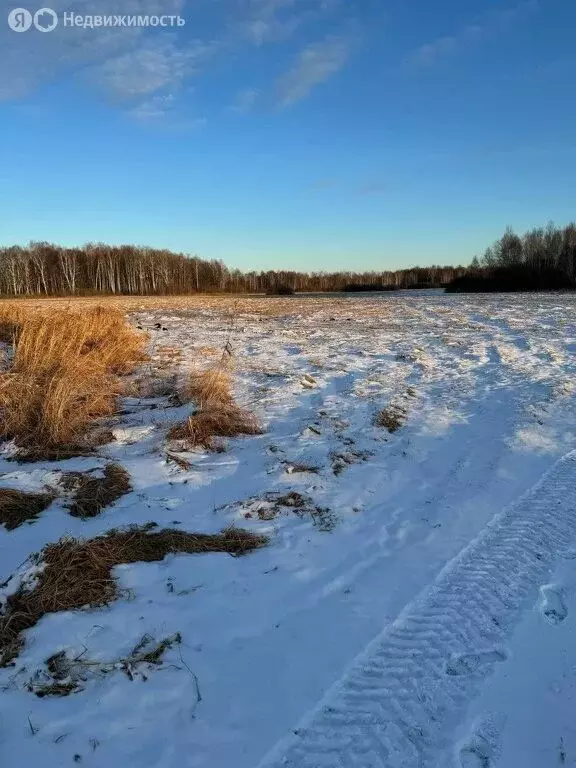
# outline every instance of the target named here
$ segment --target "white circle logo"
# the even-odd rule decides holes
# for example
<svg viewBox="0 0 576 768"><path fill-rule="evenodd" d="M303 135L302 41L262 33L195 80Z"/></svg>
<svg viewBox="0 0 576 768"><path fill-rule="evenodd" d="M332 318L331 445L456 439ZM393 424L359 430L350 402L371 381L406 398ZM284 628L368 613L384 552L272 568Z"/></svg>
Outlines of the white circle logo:
<svg viewBox="0 0 576 768"><path fill-rule="evenodd" d="M28 30L32 24L32 14L27 9L21 8L16 8L11 11L8 16L8 24L11 29L16 32L24 32Z"/></svg>
<svg viewBox="0 0 576 768"><path fill-rule="evenodd" d="M55 11L49 8L42 8L34 14L34 24L37 30L41 32L49 32L55 29L58 23L58 17Z"/></svg>

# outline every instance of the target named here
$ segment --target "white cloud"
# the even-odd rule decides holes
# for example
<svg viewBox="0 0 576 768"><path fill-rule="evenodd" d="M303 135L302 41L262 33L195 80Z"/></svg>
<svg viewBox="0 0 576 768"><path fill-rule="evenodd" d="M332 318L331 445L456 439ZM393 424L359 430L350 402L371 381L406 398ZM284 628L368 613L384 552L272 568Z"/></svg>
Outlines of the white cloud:
<svg viewBox="0 0 576 768"><path fill-rule="evenodd" d="M165 95L155 96L145 101L139 103L129 111L130 116L142 121L152 121L164 118L173 108L175 103L175 96L169 93Z"/></svg>
<svg viewBox="0 0 576 768"><path fill-rule="evenodd" d="M350 42L339 37L310 45L300 52L294 65L278 82L279 105L286 107L292 105L308 96L314 87L326 81L342 69L348 60L351 50Z"/></svg>
<svg viewBox="0 0 576 768"><path fill-rule="evenodd" d="M76 15L180 15L187 21L184 28L171 30L130 27L83 28L59 26L54 32L45 35L31 34L15 35L6 24L0 24L0 101L25 98L42 84L58 78L83 78L139 119L150 119L158 111L175 110L190 80L206 72L213 58L241 56L248 46L261 46L287 39L305 24L333 10L341 0L100 0L95 8L93 0L51 0L50 5L59 15L72 10ZM296 66L299 70L286 77L283 100L288 104L301 98L317 83L327 78L342 52L342 44L336 40L304 50ZM235 109L248 112L261 95L259 90L251 87L239 92ZM202 29L203 39L190 39L195 29Z"/></svg>
<svg viewBox="0 0 576 768"><path fill-rule="evenodd" d="M172 44L156 44L145 46L108 60L97 71L98 80L112 95L122 99L130 99L148 95L166 87L172 87L180 83L191 67L191 62L185 52L178 49Z"/></svg>
<svg viewBox="0 0 576 768"><path fill-rule="evenodd" d="M126 112L129 117L143 124L154 125L160 125L165 129L193 131L201 130L207 123L206 118L182 116L176 109L178 102L174 94L169 93L164 95L156 95L144 101L138 103Z"/></svg>
<svg viewBox="0 0 576 768"><path fill-rule="evenodd" d="M285 40L293 35L300 27L317 19L323 14L333 10L336 0L251 0L249 15L240 25L241 34L251 43L258 46L273 42Z"/></svg>
<svg viewBox="0 0 576 768"><path fill-rule="evenodd" d="M445 57L454 55L491 36L500 32L519 20L524 16L537 10L539 6L538 0L528 0L512 7L488 12L482 15L477 21L462 28L454 34L443 36L421 46L409 54L405 61L406 65L412 67L428 67L432 66Z"/></svg>
<svg viewBox="0 0 576 768"><path fill-rule="evenodd" d="M217 52L217 45L196 41L179 45L173 38L166 36L157 36L140 41L140 45L118 56L110 58L94 70L94 75L99 84L115 97L122 99L128 99L150 94L168 87L174 88L179 86L185 79L200 72L202 67Z"/></svg>

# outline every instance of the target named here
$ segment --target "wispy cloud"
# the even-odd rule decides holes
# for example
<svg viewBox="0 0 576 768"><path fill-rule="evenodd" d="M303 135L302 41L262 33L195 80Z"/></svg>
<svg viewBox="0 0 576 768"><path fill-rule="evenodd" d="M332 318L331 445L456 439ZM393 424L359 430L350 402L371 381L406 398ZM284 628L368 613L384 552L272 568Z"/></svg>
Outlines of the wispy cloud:
<svg viewBox="0 0 576 768"><path fill-rule="evenodd" d="M121 0L99 0L97 10L91 0L75 0L73 10L77 15L180 15L187 21L181 29L145 29L140 27L58 28L54 33L46 35L15 35L6 24L0 26L0 101L22 99L43 84L58 77L81 77L137 119L150 120L183 107L190 80L208 74L215 58L239 57L249 49L284 41L307 24L334 10L342 0ZM283 82L281 99L287 104L302 98L316 85L338 69L347 54L342 42L332 41L305 49ZM239 93L235 109L248 112L262 95L257 88L247 87ZM210 36L194 39L195 22L207 20L210 28ZM50 5L60 16L70 9L70 0L51 0Z"/></svg>
<svg viewBox="0 0 576 768"><path fill-rule="evenodd" d="M458 54L504 30L522 18L538 9L539 5L538 0L527 0L515 6L486 13L473 22L463 27L453 34L442 36L417 48L406 57L405 64L410 67L430 67L447 57Z"/></svg>
<svg viewBox="0 0 576 768"><path fill-rule="evenodd" d="M351 52L351 42L340 37L309 45L301 51L292 67L277 83L279 105L285 107L290 106L307 97L316 86L325 82L342 69L348 60Z"/></svg>
<svg viewBox="0 0 576 768"><path fill-rule="evenodd" d="M173 88L181 84L184 78L194 72L196 58L192 50L178 48L173 42L164 40L154 40L136 49L109 59L96 69L95 74L101 86L118 99L130 99L150 95L168 87Z"/></svg>
<svg viewBox="0 0 576 768"><path fill-rule="evenodd" d="M248 17L240 23L239 28L248 41L258 46L268 43L282 41L290 37L301 27L315 20L325 13L333 9L334 0L251 0Z"/></svg>
<svg viewBox="0 0 576 768"><path fill-rule="evenodd" d="M238 93L234 107L235 111L245 113L249 112L255 105L260 95L260 90L255 88L245 88Z"/></svg>
<svg viewBox="0 0 576 768"><path fill-rule="evenodd" d="M143 122L148 122L157 121L165 118L170 113L174 106L176 100L174 94L170 94L156 96L141 102L129 110L129 114L136 119Z"/></svg>
<svg viewBox="0 0 576 768"><path fill-rule="evenodd" d="M208 122L204 117L189 117L178 109L178 101L174 94L167 94L154 96L147 100L139 102L134 106L126 111L126 115L131 119L143 125L161 127L163 131L167 130L176 131L196 132L202 130Z"/></svg>

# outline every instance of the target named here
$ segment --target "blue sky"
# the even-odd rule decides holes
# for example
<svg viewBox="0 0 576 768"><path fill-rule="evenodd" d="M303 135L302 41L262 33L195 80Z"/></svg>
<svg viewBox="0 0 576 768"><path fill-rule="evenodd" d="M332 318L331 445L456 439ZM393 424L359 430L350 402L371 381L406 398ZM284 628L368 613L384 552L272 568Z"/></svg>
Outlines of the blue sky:
<svg viewBox="0 0 576 768"><path fill-rule="evenodd" d="M239 268L378 269L437 263L467 263L509 224L520 231L552 219L562 225L576 217L576 53L574 46L576 4L569 0L193 0L51 0L51 9L82 14L179 14L187 23L176 29L84 29L59 26L51 33L10 31L5 19L15 3L0 0L0 242L7 244L39 239L74 245L90 241L145 244L217 258Z"/></svg>

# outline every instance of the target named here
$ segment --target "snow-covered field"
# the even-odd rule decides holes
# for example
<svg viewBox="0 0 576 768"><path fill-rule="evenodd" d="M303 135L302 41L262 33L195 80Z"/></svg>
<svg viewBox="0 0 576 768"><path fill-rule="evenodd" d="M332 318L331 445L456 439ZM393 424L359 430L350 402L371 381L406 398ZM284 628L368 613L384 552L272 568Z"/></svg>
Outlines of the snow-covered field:
<svg viewBox="0 0 576 768"><path fill-rule="evenodd" d="M228 343L234 364L236 400L257 414L265 434L229 441L226 453L188 453L189 470L167 457L166 428L189 413L190 407L171 407L166 396L127 399L114 426L116 441L102 448L98 458L20 465L8 461L9 445L0 461L0 486L35 491L55 482L60 470L102 468L111 457L129 471L134 491L88 521L72 518L57 501L32 524L0 533L0 583L22 569L29 554L67 534L90 537L121 525L150 522L191 531L214 532L232 524L270 535L270 545L238 559L225 554L176 555L159 562L117 567L117 579L130 595L105 609L47 615L28 635L15 667L0 670L0 767L84 765L111 768L225 768L350 766L400 768L550 768L576 764L576 452L576 331L575 298L569 295L457 296L402 293L380 297L261 299L167 302L164 309L132 301L131 321L150 331L152 360L140 374L145 377L179 376L217 360ZM183 643L168 650L162 664L129 677L120 669L89 676L81 691L65 697L38 698L26 688L58 650L106 665L127 655L145 634L160 639L178 632ZM373 423L384 407L399 422L395 432Z"/></svg>

